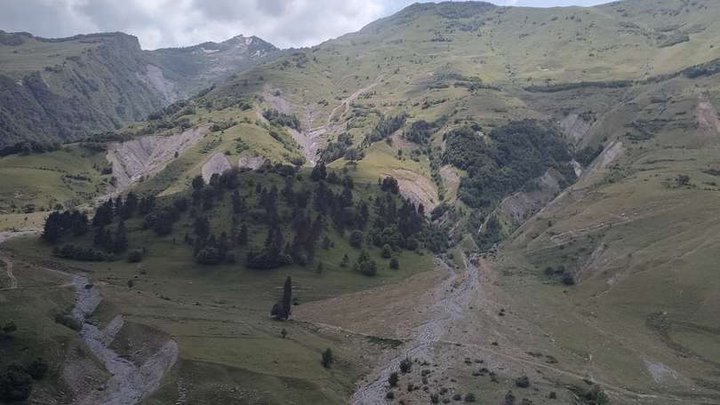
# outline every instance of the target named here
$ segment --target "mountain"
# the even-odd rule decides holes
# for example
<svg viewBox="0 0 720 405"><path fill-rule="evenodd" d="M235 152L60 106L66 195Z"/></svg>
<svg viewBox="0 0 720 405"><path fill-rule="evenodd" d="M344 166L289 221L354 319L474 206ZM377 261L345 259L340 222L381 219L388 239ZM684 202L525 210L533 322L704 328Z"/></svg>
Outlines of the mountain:
<svg viewBox="0 0 720 405"><path fill-rule="evenodd" d="M187 75L213 81L213 87L188 82L189 89L206 89L102 136L43 153L13 154L0 159L0 224L5 230L45 227L46 236L7 241L5 284L21 287L0 291L0 300L20 304L0 307L4 318L18 320L18 331L0 357L27 364L40 354L59 371L32 391L38 403L125 395L123 376L87 359L97 348L66 327L75 296L103 295L102 304L80 317L81 328L102 331L103 358L130 358L129 377L146 367L149 383L134 388L145 403L406 403L480 402L485 403L639 404L716 403L720 400L717 276L720 119L720 48L720 4L711 0L625 0L595 7L515 8L476 2L418 3L358 31L310 48L282 52L235 72L225 69L225 57L192 59L239 46L252 54L266 46L254 38L153 53L166 78ZM92 281L76 281L76 293L67 288L66 277L47 268L87 273ZM79 376L78 369L105 383L100 390ZM268 318L270 312L290 315L288 323ZM77 350L60 349L59 340ZM83 226L82 212L93 220Z"/></svg>
<svg viewBox="0 0 720 405"><path fill-rule="evenodd" d="M0 33L0 76L3 98L0 102L0 146L7 146L21 141L60 142L75 140L100 132L117 129L129 122L145 119L147 115L175 101L187 97L236 71L241 70L277 52L275 47L255 37L246 39L240 36L219 44L209 43L187 48L146 51L141 49L137 38L121 33L96 34L57 39L39 38L26 33Z"/></svg>

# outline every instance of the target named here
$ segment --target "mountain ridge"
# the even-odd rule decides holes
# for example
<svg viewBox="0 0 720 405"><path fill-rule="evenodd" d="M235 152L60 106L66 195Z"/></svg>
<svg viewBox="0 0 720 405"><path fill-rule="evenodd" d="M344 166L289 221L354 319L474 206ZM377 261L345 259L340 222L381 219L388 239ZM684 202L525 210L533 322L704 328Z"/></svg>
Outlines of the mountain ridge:
<svg viewBox="0 0 720 405"><path fill-rule="evenodd" d="M30 33L4 33L0 34L0 54L4 55L0 67L4 97L0 102L0 147L27 140L44 142L73 141L96 133L117 129L129 122L145 119L149 114L202 89L279 51L272 45L255 37L245 38L240 36L218 44L209 43L181 49L142 50L137 37L123 33L98 33L51 39L36 37ZM212 54L201 52L202 46L215 48Z"/></svg>

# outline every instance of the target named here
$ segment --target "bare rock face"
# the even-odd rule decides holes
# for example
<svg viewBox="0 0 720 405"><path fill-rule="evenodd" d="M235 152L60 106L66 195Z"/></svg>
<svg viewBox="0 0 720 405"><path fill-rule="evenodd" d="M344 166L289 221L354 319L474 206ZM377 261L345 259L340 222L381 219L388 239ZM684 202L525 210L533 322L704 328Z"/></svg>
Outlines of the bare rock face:
<svg viewBox="0 0 720 405"><path fill-rule="evenodd" d="M261 156L252 155L254 156L241 156L238 161L238 167L247 169L256 170L262 166L266 161L267 159Z"/></svg>
<svg viewBox="0 0 720 405"><path fill-rule="evenodd" d="M560 121L560 127L563 131L566 136L567 136L575 142L582 140L589 132L592 127L592 123L587 121L577 114L570 114L566 117Z"/></svg>
<svg viewBox="0 0 720 405"><path fill-rule="evenodd" d="M181 154L200 140L207 131L207 127L198 127L170 136L149 136L124 142L113 143L109 145L106 158L112 165L117 188L121 190L144 177L152 177L166 167L169 162L175 158L175 154Z"/></svg>
<svg viewBox="0 0 720 405"><path fill-rule="evenodd" d="M202 176L206 183L210 181L211 177L215 174L221 174L228 170L232 167L229 161L226 156L221 153L216 153L202 166Z"/></svg>

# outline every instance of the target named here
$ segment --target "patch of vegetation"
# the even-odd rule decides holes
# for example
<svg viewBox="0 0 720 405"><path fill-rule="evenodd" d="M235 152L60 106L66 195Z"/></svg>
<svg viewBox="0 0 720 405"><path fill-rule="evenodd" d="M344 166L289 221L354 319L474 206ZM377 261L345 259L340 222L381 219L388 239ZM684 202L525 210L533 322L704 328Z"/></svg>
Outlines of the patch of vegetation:
<svg viewBox="0 0 720 405"><path fill-rule="evenodd" d="M579 89L593 88L606 89L615 89L624 88L632 86L633 82L629 80L620 80L621 81L582 82L572 83L548 84L544 86L531 86L525 87L525 90L530 92L549 93L553 93Z"/></svg>
<svg viewBox="0 0 720 405"><path fill-rule="evenodd" d="M380 119L371 132L364 138L363 144L367 146L375 142L380 141L390 136L397 131L404 125L408 115L404 112L397 115L388 117L381 115Z"/></svg>
<svg viewBox="0 0 720 405"><path fill-rule="evenodd" d="M598 145L597 147L588 146L580 150L575 153L575 160L579 163L584 167L587 167L591 163L601 154L604 149L602 145Z"/></svg>
<svg viewBox="0 0 720 405"><path fill-rule="evenodd" d="M263 111L263 117L268 120L271 124L282 127L287 127L292 128L298 131L302 130L301 129L301 125L299 120L295 114L286 114L279 111L275 109L268 109Z"/></svg>
<svg viewBox="0 0 720 405"><path fill-rule="evenodd" d="M569 163L571 157L567 146L560 137L557 131L552 128L534 121L525 120L511 123L490 132L489 137L481 137L474 127L467 126L452 131L445 135L446 150L443 156L443 161L467 172L468 176L462 179L458 196L469 206L479 209L490 209L504 196L521 189L530 181L542 175L551 167L557 169L571 179L575 177Z"/></svg>
<svg viewBox="0 0 720 405"><path fill-rule="evenodd" d="M403 132L403 136L410 141L420 145L427 145L430 141L434 132L443 126L444 126L447 121L447 117L443 117L433 122L428 122L424 120L419 120L414 122Z"/></svg>

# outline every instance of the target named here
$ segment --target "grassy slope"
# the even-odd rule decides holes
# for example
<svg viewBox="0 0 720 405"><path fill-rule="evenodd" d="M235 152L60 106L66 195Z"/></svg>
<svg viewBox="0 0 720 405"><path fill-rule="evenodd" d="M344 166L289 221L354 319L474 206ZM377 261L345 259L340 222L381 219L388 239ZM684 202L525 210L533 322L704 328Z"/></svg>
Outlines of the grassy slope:
<svg viewBox="0 0 720 405"><path fill-rule="evenodd" d="M694 357L677 357L677 346L669 347L667 338L645 327L649 314L670 310L671 338L707 360L718 362L717 334L698 327L712 327L712 315L717 310L712 259L716 248L714 214L716 187L702 183L716 181L701 170L720 164L714 157L715 142L696 136L688 123L701 96L717 102L714 80L688 81L684 79L626 90L580 91L552 95L524 93L518 86L588 80L638 79L648 75L671 72L717 57L717 49L709 46L717 30L715 2L695 2L681 9L679 1L652 2L632 1L590 9L496 9L476 17L486 23L475 34L446 27L455 23L426 12L415 19L399 16L369 26L364 30L306 51L306 63L297 55L287 67L280 61L248 73L211 93L211 97L269 92L278 89L307 129L326 124L331 111L357 90L380 83L355 103L390 114L404 110L414 119L433 119L445 113L458 120L470 116L491 127L512 118L535 117L562 118L566 112L593 110L601 121L579 145L621 138L628 151L619 164L579 183L578 191L556 202L505 245L498 263L499 285L514 296L514 310L548 330L574 369L640 389L687 393L713 372L708 362ZM279 357L291 356L293 365L311 364L323 347L330 344L327 337L310 336L303 325L291 325L291 335L302 334L302 341L279 342L283 353L276 358L255 358L248 362L250 348L265 347L262 340L277 336L277 324L267 322L264 315L275 297L266 292L279 287L285 272L262 278L227 269L221 272L201 273L166 241L161 255L147 259L148 275L138 279L143 294L127 293L125 283L136 271L130 266L119 264L94 268L98 277L109 282L108 295L136 322L153 323L178 338L185 349L181 364L156 399L175 398L178 382L195 380L199 373L211 373L224 383L199 382L198 395L244 381L258 384L261 397L277 403L278 375L311 381L334 392L324 399L331 403L346 391L359 370L346 363L328 386L322 369L285 370ZM382 170L395 165L428 175L428 162L396 161L395 151L382 142L372 147L354 175L373 182ZM586 256L605 243L602 258L580 273L581 285L567 292L544 278L541 270L548 265L585 263ZM505 91L483 90L472 93L460 88L429 89L433 74L449 65L464 75L481 77L484 82L508 86ZM301 271L292 275L301 283L312 285L308 299L319 299L326 288L347 288L346 292L367 287L326 266L323 276ZM624 137L632 120L676 117L684 126L663 125L652 140L635 143ZM632 220L592 234L592 241L583 234L569 247L561 248L549 239L556 234L626 217ZM189 151L170 181L163 180L157 189L179 190L198 169L199 150ZM658 32L677 24L688 27L701 23L705 30L690 34L691 41L659 49ZM680 382L655 384L642 361L661 362L681 374ZM241 326L254 345L228 346L227 338L186 336L202 328L218 335L242 335ZM342 124L354 118L361 127L350 130L358 142L376 121L372 114L367 118L342 116L343 109L333 116ZM679 173L689 174L697 189L666 188ZM240 126L237 131L254 141L257 128ZM432 42L434 28L453 42ZM293 385L292 395L309 392L306 385ZM525 342L527 346L551 344L534 337ZM208 322L208 302L220 319ZM223 135L220 148L232 147L232 139ZM645 8L676 10L663 13L643 13ZM652 99L669 94L673 100L659 103ZM245 372L225 367L244 363ZM441 101L429 108L421 108L425 101ZM353 358L355 350L344 345L348 358ZM433 142L435 148L442 147L440 133ZM250 319L249 324L234 325L237 319ZM170 301L158 299L154 293L170 296ZM153 182L140 186L156 189ZM230 353L216 349L231 347Z"/></svg>
<svg viewBox="0 0 720 405"><path fill-rule="evenodd" d="M718 88L715 80L705 79L690 83L684 78L640 89L628 103L638 109L640 117L656 109L648 95L662 91L673 100L656 118L670 119L650 140L633 142L621 133L617 134L626 146L626 153L611 166L584 179L523 227L504 247L497 266L503 275L502 286L515 297L515 308L554 338L556 346L593 361L577 366L596 377L634 387L692 396L697 394L717 398L720 339L715 320L719 304L715 292L719 286L714 257L718 247L716 209L720 196L715 177L704 172L720 164L715 153L720 137L715 128L709 138L695 127L693 108L706 99L716 99ZM563 288L542 274L545 267L563 265L575 273L580 282L577 287ZM649 363L666 365L675 375L653 380ZM676 179L682 173L691 177L691 186L678 186Z"/></svg>
<svg viewBox="0 0 720 405"><path fill-rule="evenodd" d="M0 158L0 171L3 177L3 186L0 192L0 207L4 212L19 211L29 203L39 210L50 210L57 204L68 206L85 203L103 191L110 176L100 174L100 170L108 165L103 154L91 152L77 145L68 145L60 150L52 152L25 156L15 155Z"/></svg>

